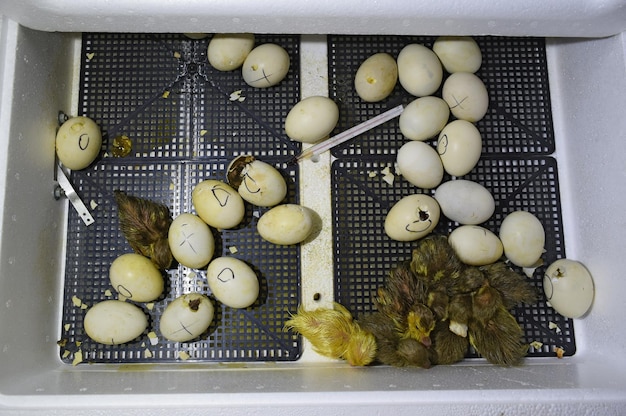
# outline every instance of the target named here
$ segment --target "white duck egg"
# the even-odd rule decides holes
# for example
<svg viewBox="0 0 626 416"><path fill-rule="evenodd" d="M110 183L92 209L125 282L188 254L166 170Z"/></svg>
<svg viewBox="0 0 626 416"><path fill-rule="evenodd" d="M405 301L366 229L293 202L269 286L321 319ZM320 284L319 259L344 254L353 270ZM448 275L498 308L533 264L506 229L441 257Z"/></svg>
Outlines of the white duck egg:
<svg viewBox="0 0 626 416"><path fill-rule="evenodd" d="M406 143L398 150L397 157L397 166L402 176L410 183L420 188L429 189L437 187L441 182L443 178L444 169L440 158L435 149L430 145L424 142L416 141L411 141Z"/></svg>
<svg viewBox="0 0 626 416"><path fill-rule="evenodd" d="M209 227L202 219L195 215L190 213L182 213L173 220L170 226L168 234L168 241L171 253L178 262L183 265L192 268L200 268L206 266L214 254L215 244L213 235Z"/></svg>
<svg viewBox="0 0 626 416"><path fill-rule="evenodd" d="M109 276L111 284L116 291L122 296L137 302L149 302L158 298L162 293L164 289L164 281L161 273L150 259L135 253L127 253L117 257L111 264L109 270Z"/></svg>
<svg viewBox="0 0 626 416"><path fill-rule="evenodd" d="M480 184L472 181L460 179L443 182L436 190L434 196L440 206L441 210L446 217L461 224L467 224L471 225L480 224L488 220L493 214L495 210L495 201L491 193L484 187Z"/></svg>
<svg viewBox="0 0 626 416"><path fill-rule="evenodd" d="M273 86L282 81L286 76L289 70L290 64L290 58L288 52L279 45L271 43L267 43L256 47L250 51L243 64L242 69L243 80L250 86L258 88L265 88Z"/></svg>
<svg viewBox="0 0 626 416"><path fill-rule="evenodd" d="M594 286L592 277L587 268L581 263L577 261L568 259L559 259L552 263L546 270L544 274L543 287L546 298L554 309L560 314L569 318L579 318L586 314L593 302L594 296Z"/></svg>
<svg viewBox="0 0 626 416"><path fill-rule="evenodd" d="M399 118L399 128L403 135L411 140L424 141L436 136L444 127L448 121L450 113L449 105L442 99L437 97L429 96L419 98L408 104L402 113Z"/></svg>
<svg viewBox="0 0 626 416"><path fill-rule="evenodd" d="M320 96L311 96L300 101L288 112L284 125L285 131L288 137L293 140L304 143L314 143L328 137L328 136L336 126L339 118L339 110L337 105L331 98Z"/></svg>
<svg viewBox="0 0 626 416"><path fill-rule="evenodd" d="M440 60L446 71L450 73L463 72L475 73L480 67L482 63L482 56L480 48L473 38L466 36L441 36L436 39L433 45L433 50Z"/></svg>
<svg viewBox="0 0 626 416"><path fill-rule="evenodd" d="M398 79L398 68L395 59L390 55L386 53L376 53L362 62L355 75L355 89L360 98L367 102L378 102L388 97L394 89Z"/></svg>
<svg viewBox="0 0 626 416"><path fill-rule="evenodd" d="M507 258L514 264L520 267L532 267L538 262L544 250L545 238L545 234L543 226L537 217L533 214L527 211L514 211L507 215L502 222L500 227L499 236L504 248L504 252Z"/></svg>
<svg viewBox="0 0 626 416"><path fill-rule="evenodd" d="M229 165L227 169L227 175L229 184L236 189L242 198L252 204L258 206L269 207L277 205L285 199L287 192L287 185L285 180L278 170L268 163L259 160L249 155L243 155L234 159Z"/></svg>
<svg viewBox="0 0 626 416"><path fill-rule="evenodd" d="M228 229L236 227L243 219L245 212L245 208L243 200L239 193L230 186L222 181L207 179L197 184L192 191L192 203L196 212L200 218L210 226L220 229Z"/></svg>
<svg viewBox="0 0 626 416"><path fill-rule="evenodd" d="M463 72L457 72L450 75L444 83L442 91L442 97L448 104L452 113L456 118L474 122L481 120L485 115L488 109L489 99L487 90L481 79L473 73Z"/></svg>
<svg viewBox="0 0 626 416"><path fill-rule="evenodd" d="M258 297L259 293L259 283L257 275L248 264L241 260L231 257L220 257L213 260L209 265L207 269L207 281L213 295L218 300L225 305L234 308L246 308L254 303Z"/></svg>
<svg viewBox="0 0 626 416"><path fill-rule="evenodd" d="M443 69L438 57L434 52L425 46L420 44L408 44L400 52L397 59L399 81L403 88L412 95L420 97L431 95L440 87L443 77Z"/></svg>
<svg viewBox="0 0 626 416"><path fill-rule="evenodd" d="M448 240L451 246L461 261L466 264L474 266L481 266L491 264L499 260L503 254L503 247L501 242L497 235L485 228L475 225L462 225L453 230L449 235Z"/></svg>
<svg viewBox="0 0 626 416"><path fill-rule="evenodd" d="M102 141L102 137L100 129L96 123L90 118L82 116L70 118L63 123L57 132L55 142L57 156L62 164L66 167L73 170L80 170L89 166L97 157L101 149Z"/></svg>
<svg viewBox="0 0 626 416"><path fill-rule="evenodd" d="M233 33L231 34L216 34L211 38L207 50L207 57L210 64L216 69L220 71L230 71L241 67L248 55L254 47L255 39L254 34L248 33Z"/></svg>
<svg viewBox="0 0 626 416"><path fill-rule="evenodd" d="M130 303L118 300L106 300L93 305L86 313L83 324L86 334L93 340L101 344L112 345L122 344L133 340L138 337L145 331L148 326L148 320L146 314L138 307Z"/></svg>
<svg viewBox="0 0 626 416"><path fill-rule="evenodd" d="M168 340L178 342L184 342L189 341L198 337L208 329L214 317L214 309L213 305L208 297L199 293L189 293L180 296L168 304L160 317L159 328L162 335Z"/></svg>
<svg viewBox="0 0 626 416"><path fill-rule="evenodd" d="M480 132L475 125L465 120L454 120L444 127L439 135L437 143L437 151L439 154L446 172L454 176L463 176L469 173L476 165L480 158L482 151L482 140Z"/></svg>
<svg viewBox="0 0 626 416"><path fill-rule="evenodd" d="M315 217L312 210L301 205L295 204L283 204L275 207L263 214L259 219L257 225L257 230L261 237L265 240L278 245L291 245L301 243L312 233L315 223Z"/></svg>
<svg viewBox="0 0 626 416"><path fill-rule="evenodd" d="M415 241L431 233L433 229L437 226L440 216L440 209L436 200L428 195L420 194L412 194L404 197L394 204L388 212L385 219L384 228L387 235L392 239L398 241Z"/></svg>

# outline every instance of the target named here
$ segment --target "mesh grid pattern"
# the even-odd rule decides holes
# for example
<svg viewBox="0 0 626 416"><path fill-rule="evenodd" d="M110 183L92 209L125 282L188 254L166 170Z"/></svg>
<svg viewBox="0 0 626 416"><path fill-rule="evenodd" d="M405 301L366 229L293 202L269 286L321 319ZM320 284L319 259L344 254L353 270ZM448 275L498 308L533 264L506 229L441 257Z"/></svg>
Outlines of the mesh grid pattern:
<svg viewBox="0 0 626 416"><path fill-rule="evenodd" d="M124 363L177 361L181 352L189 355L188 361L295 361L301 353L301 338L283 330L283 323L299 303L300 252L298 246L276 246L263 240L256 231L256 221L267 209L246 204L245 220L235 229L214 231L217 254L235 257L247 262L259 277L260 293L256 302L247 309L231 309L212 299L215 309L214 321L205 334L189 342L171 342L159 336L159 319L166 305L181 294L195 291L212 296L206 280L206 271L176 265L165 274L165 291L160 298L149 304L136 303L149 317L149 327L139 338L123 345L111 346L95 343L85 335L82 323L86 311L75 304L76 299L88 307L100 301L117 297L109 281L108 270L115 257L132 250L119 229L117 211L113 193L115 189L165 204L174 217L183 212L194 212L191 197L192 188L203 179L225 180L227 166L235 155L250 153L278 168L288 183L287 202L298 203L298 167L283 163L300 149L282 133L282 123L288 111L299 99L299 36L257 35L256 44L277 43L290 53L291 65L287 78L275 87L257 90L245 85L240 71L216 72L207 62L206 51L209 39L193 40L177 34L92 34L83 35L79 113L93 118L103 129L103 154L110 154L112 138L127 135L134 145L131 154L124 158L104 157L86 170L72 172L72 182L87 205L91 205L95 223L86 228L74 210L69 212L63 322L65 347L61 349L63 361L72 362L75 352L81 350L84 362ZM160 339L153 346L146 334L154 330ZM244 100L231 100L231 94L239 89Z"/></svg>
<svg viewBox="0 0 626 416"><path fill-rule="evenodd" d="M494 197L496 206L494 215L483 225L497 234L500 224L506 215L515 210L527 210L534 213L544 226L547 252L541 257L546 265L565 255L556 160L550 156L554 149L554 144L544 43L543 39L475 37L483 55L483 63L477 74L486 85L490 98L489 109L484 119L477 123L483 142L482 156L475 168L462 178L481 183ZM372 296L378 287L383 285L390 268L410 257L415 243L397 242L387 237L383 227L385 216L392 205L404 196L414 193L434 194L434 190L419 189L397 175L392 185L382 180L382 169L389 168L394 173L396 151L407 141L400 132L396 122L392 120L332 150L337 159L333 163L331 175L335 261L335 299L359 316L373 311ZM414 100L398 84L390 97L381 103L366 103L357 96L353 84L353 76L361 62L376 52L386 52L396 56L406 44L416 42L431 47L435 37L360 36L329 36L329 67L331 94L340 105L339 132L396 105ZM542 300L536 304L519 306L513 313L524 330L527 342L539 341L543 344L540 348L530 350L529 356L554 356L554 347L564 348L566 356L576 353L572 321L558 314ZM442 216L434 233L447 234L459 225ZM541 293L544 266L535 271L531 281ZM476 357L475 352L469 350L468 357ZM455 179L446 174L443 181Z"/></svg>

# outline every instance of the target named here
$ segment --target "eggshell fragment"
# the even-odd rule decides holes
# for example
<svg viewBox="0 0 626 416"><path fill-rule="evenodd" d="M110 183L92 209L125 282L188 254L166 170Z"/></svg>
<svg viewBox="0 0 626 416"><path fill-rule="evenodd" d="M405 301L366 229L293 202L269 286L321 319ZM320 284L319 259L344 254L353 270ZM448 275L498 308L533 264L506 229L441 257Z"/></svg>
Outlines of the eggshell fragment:
<svg viewBox="0 0 626 416"><path fill-rule="evenodd" d="M494 233L487 229L476 225L462 225L453 230L448 237L448 241L461 261L466 264L474 266L481 266L491 264L497 261L502 257L503 251L503 247L501 241Z"/></svg>
<svg viewBox="0 0 626 416"><path fill-rule="evenodd" d="M73 170L80 170L89 166L97 157L101 149L102 141L102 137L100 129L96 123L90 118L82 116L70 118L63 123L57 132L55 141L56 153L61 163L66 167Z"/></svg>
<svg viewBox="0 0 626 416"><path fill-rule="evenodd" d="M411 140L424 141L436 136L444 127L448 121L450 113L449 105L442 99L437 97L429 96L419 98L413 101L406 106L399 118L399 128L403 135Z"/></svg>
<svg viewBox="0 0 626 416"><path fill-rule="evenodd" d="M288 113L284 124L286 133L289 138L296 141L306 143L315 143L328 136L332 130L336 127L339 117L339 110L337 105L331 98L320 96L310 96L297 103Z"/></svg>
<svg viewBox="0 0 626 416"><path fill-rule="evenodd" d="M434 52L425 46L420 44L408 44L400 52L397 59L399 81L404 89L411 94L419 97L431 95L438 89L441 84L443 76L443 69L438 57Z"/></svg>
<svg viewBox="0 0 626 416"><path fill-rule="evenodd" d="M192 191L192 202L195 210L199 217L210 226L220 229L230 229L240 224L243 219L245 212L245 208L243 200L239 193L226 183L217 180L207 179L197 184Z"/></svg>
<svg viewBox="0 0 626 416"><path fill-rule="evenodd" d="M560 314L566 317L574 319L579 318L586 314L593 302L594 296L594 287L593 280L590 273L584 265L578 261L567 259L559 259L554 262L546 269L543 281L543 287L546 298L554 309Z"/></svg>
<svg viewBox="0 0 626 416"><path fill-rule="evenodd" d="M436 189L434 197L440 205L441 210L446 217L461 224L467 224L471 225L480 224L488 220L493 214L495 210L495 200L489 191L484 187L478 183L467 180L460 179L445 182Z"/></svg>
<svg viewBox="0 0 626 416"><path fill-rule="evenodd" d="M295 204L283 204L275 207L263 214L259 219L257 225L257 230L262 238L272 243L280 245L290 245L302 242L311 234L314 224L314 214L309 208Z"/></svg>
<svg viewBox="0 0 626 416"><path fill-rule="evenodd" d="M90 338L99 343L109 345L114 345L126 343L138 337L145 331L148 326L148 320L145 314L139 307L127 302L116 300L107 300L98 303L91 307L87 312L84 318L84 328L86 333Z"/></svg>
<svg viewBox="0 0 626 416"><path fill-rule="evenodd" d="M188 293L180 296L168 304L160 318L159 329L162 335L170 341L184 342L189 341L198 337L208 329L214 317L214 309L213 305L207 296L199 293Z"/></svg>
<svg viewBox="0 0 626 416"><path fill-rule="evenodd" d="M164 289L164 280L160 272L150 259L135 253L126 253L116 258L112 263L109 269L109 276L111 284L116 291L121 295L136 302L149 302L158 298L162 293Z"/></svg>
<svg viewBox="0 0 626 416"><path fill-rule="evenodd" d="M414 241L430 234L437 225L440 217L440 209L438 204L434 198L424 194L412 194L404 197L394 204L388 212L385 219L384 228L387 235L391 238L397 241Z"/></svg>
<svg viewBox="0 0 626 416"><path fill-rule="evenodd" d="M537 217L531 213L526 211L514 211L507 215L502 222L500 227L499 236L504 248L505 255L512 263L520 267L530 267L536 264L540 258L544 250L545 238L545 234L543 226Z"/></svg>
<svg viewBox="0 0 626 416"><path fill-rule="evenodd" d="M192 268L198 268L206 266L214 254L215 244L213 235L208 225L197 216L189 213L183 213L176 217L171 223L168 234L168 243L173 256L182 265Z"/></svg>
<svg viewBox="0 0 626 416"><path fill-rule="evenodd" d="M282 81L286 76L289 70L290 64L290 58L288 52L279 45L271 43L266 43L255 48L250 51L243 64L242 69L242 75L245 82L249 85L256 88L267 88L275 85Z"/></svg>
<svg viewBox="0 0 626 416"><path fill-rule="evenodd" d="M246 308L254 303L258 297L259 293L259 284L257 276L252 269L243 261L233 257L220 257L213 260L209 265L207 269L207 281L213 295L222 303L227 306L234 308Z"/></svg>
<svg viewBox="0 0 626 416"><path fill-rule="evenodd" d="M390 55L386 53L376 53L362 62L355 75L355 89L360 98L367 102L378 102L388 97L392 92L397 82L398 76L398 68L395 59Z"/></svg>

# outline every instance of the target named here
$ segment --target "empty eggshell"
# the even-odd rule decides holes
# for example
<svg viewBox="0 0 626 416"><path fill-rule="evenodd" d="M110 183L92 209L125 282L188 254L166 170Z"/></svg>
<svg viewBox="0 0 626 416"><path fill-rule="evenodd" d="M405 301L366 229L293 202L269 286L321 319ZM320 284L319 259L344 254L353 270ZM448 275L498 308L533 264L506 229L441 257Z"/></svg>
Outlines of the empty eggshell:
<svg viewBox="0 0 626 416"><path fill-rule="evenodd" d="M394 204L388 212L385 219L384 228L387 235L391 238L397 241L414 241L430 234L437 225L440 217L440 209L438 204L435 199L427 195L421 194L412 194L404 197Z"/></svg>
<svg viewBox="0 0 626 416"><path fill-rule="evenodd" d="M458 179L449 181L443 183L436 189L434 197L440 205L441 210L446 217L461 224L467 224L471 225L480 224L488 220L493 214L495 210L495 201L491 193L484 187L478 183L468 180Z"/></svg>
<svg viewBox="0 0 626 416"><path fill-rule="evenodd" d="M502 243L496 235L488 229L475 225L462 225L453 230L448 237L448 241L461 261L466 264L474 266L481 266L491 264L497 261L502 257L503 251Z"/></svg>
<svg viewBox="0 0 626 416"><path fill-rule="evenodd" d="M314 213L309 208L295 204L283 204L275 207L263 214L259 219L257 225L257 230L263 239L272 243L280 245L290 245L302 242L310 235L313 230L314 222Z"/></svg>
<svg viewBox="0 0 626 416"><path fill-rule="evenodd" d="M111 284L116 291L121 295L136 302L149 302L158 298L162 293L164 289L164 281L160 271L156 267L151 260L141 255L134 253L126 253L116 258L112 263L109 269L109 276Z"/></svg>
<svg viewBox="0 0 626 416"><path fill-rule="evenodd" d="M192 268L200 268L206 266L214 254L215 244L213 235L208 225L200 218L194 214L186 213L182 213L173 220L170 226L168 234L168 243L173 256L180 264Z"/></svg>
<svg viewBox="0 0 626 416"><path fill-rule="evenodd" d="M443 77L443 69L438 57L434 52L425 46L420 44L408 44L400 52L397 59L398 71L398 78L403 88L412 95L420 97L431 95L438 89L441 84Z"/></svg>
<svg viewBox="0 0 626 416"><path fill-rule="evenodd" d="M475 125L465 120L454 120L444 127L439 135L437 145L437 151L439 154L446 172L454 176L463 176L470 172L476 165L480 158L482 150L482 140L480 132Z"/></svg>
<svg viewBox="0 0 626 416"><path fill-rule="evenodd" d="M195 210L199 217L210 226L220 229L230 229L240 224L243 219L245 212L245 208L243 200L239 193L226 183L217 180L207 179L197 184L192 191L192 202Z"/></svg>
<svg viewBox="0 0 626 416"><path fill-rule="evenodd" d="M90 118L82 116L70 118L63 123L57 132L55 142L57 156L62 164L66 167L73 170L80 170L89 166L96 158L100 151L102 143L102 137L100 129L96 123Z"/></svg>
<svg viewBox="0 0 626 416"><path fill-rule="evenodd" d="M406 106L399 118L399 128L403 135L411 140L424 141L436 136L444 127L448 121L450 113L449 105L442 99L437 97L429 96L419 98L413 101Z"/></svg>
<svg viewBox="0 0 626 416"><path fill-rule="evenodd" d="M443 178L444 169L440 158L435 149L430 145L424 142L418 141L411 141L406 143L398 150L397 157L397 165L401 174L407 181L416 186L425 189L429 189L437 187L441 182Z"/></svg>
<svg viewBox="0 0 626 416"><path fill-rule="evenodd" d="M398 70L396 61L392 56L386 53L376 53L362 62L355 75L355 89L360 98L367 102L378 102L388 97L394 89L398 78Z"/></svg>
<svg viewBox="0 0 626 416"><path fill-rule="evenodd" d="M442 91L442 97L448 104L452 113L456 118L466 120L474 123L482 119L485 115L488 109L489 99L487 90L481 79L473 73L463 72L457 72L450 75L444 83Z"/></svg>
<svg viewBox="0 0 626 416"><path fill-rule="evenodd" d="M84 328L86 333L90 338L99 343L109 345L114 345L126 343L140 336L148 326L148 320L144 312L138 307L130 303L118 300L106 300L93 305L87 312L84 318Z"/></svg>
<svg viewBox="0 0 626 416"><path fill-rule="evenodd" d="M207 330L213 320L214 314L214 309L213 305L207 296L199 293L189 293L180 296L167 305L161 316L159 324L159 329L162 335L170 341L183 342L189 341L199 336Z"/></svg>
<svg viewBox="0 0 626 416"><path fill-rule="evenodd" d="M288 137L293 140L304 143L315 143L327 137L337 124L339 117L339 110L337 105L331 98L320 96L312 96L299 101L288 113L284 123L285 131Z"/></svg>
<svg viewBox="0 0 626 416"><path fill-rule="evenodd" d="M231 34L215 34L209 43L207 50L207 57L210 64L216 69L220 71L230 71L241 67L248 55L254 47L255 39L254 35L250 33L233 33Z"/></svg>
<svg viewBox="0 0 626 416"><path fill-rule="evenodd" d="M213 295L222 303L227 306L234 308L246 308L254 303L258 297L259 293L259 284L257 276L250 266L243 261L232 257L220 257L213 260L209 265L207 269L207 281Z"/></svg>
<svg viewBox="0 0 626 416"><path fill-rule="evenodd" d="M585 266L580 262L568 259L559 259L552 263L545 271L543 282L543 287L546 298L557 312L562 315L569 318L578 318L584 315L588 311L592 304L594 296L594 285L591 275Z"/></svg>
<svg viewBox="0 0 626 416"><path fill-rule="evenodd" d="M545 238L545 234L543 226L537 217L528 211L514 211L507 215L501 223L499 234L500 239L503 245L505 255L512 263L520 267L532 267L538 262L544 250Z"/></svg>
<svg viewBox="0 0 626 416"><path fill-rule="evenodd" d="M446 71L450 73L461 72L467 72L474 73L480 68L482 61L482 55L479 46L473 38L466 36L441 36L436 39L433 45L433 50L440 60Z"/></svg>
<svg viewBox="0 0 626 416"><path fill-rule="evenodd" d="M252 87L261 88L265 88L273 86L282 81L288 73L290 65L290 58L288 52L279 45L271 43L266 43L251 50L244 62L242 68L242 75L245 82Z"/></svg>

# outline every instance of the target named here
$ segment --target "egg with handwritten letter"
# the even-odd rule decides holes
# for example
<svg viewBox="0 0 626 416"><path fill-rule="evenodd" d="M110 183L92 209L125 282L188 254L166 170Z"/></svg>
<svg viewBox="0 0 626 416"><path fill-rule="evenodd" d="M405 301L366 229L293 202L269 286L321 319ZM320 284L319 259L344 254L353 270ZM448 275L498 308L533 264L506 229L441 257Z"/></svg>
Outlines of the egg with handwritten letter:
<svg viewBox="0 0 626 416"><path fill-rule="evenodd" d="M220 257L213 260L209 265L207 269L207 278L208 284L215 298L225 305L234 308L245 308L253 304L259 296L259 284L257 276L250 266L243 261L233 257Z"/></svg>
<svg viewBox="0 0 626 416"><path fill-rule="evenodd" d="M163 277L160 272L150 259L139 254L133 253L128 253L118 256L111 264L109 270L109 276L111 284L116 291L122 296L137 302L149 302L158 298L162 293L164 289L164 282Z"/></svg>
<svg viewBox="0 0 626 416"><path fill-rule="evenodd" d="M73 117L64 122L57 131L55 143L57 156L62 164L66 167L73 170L80 170L89 166L96 158L100 151L102 143L102 137L100 129L96 123L90 118L82 116Z"/></svg>
<svg viewBox="0 0 626 416"><path fill-rule="evenodd" d="M404 197L394 204L388 212L385 219L384 228L387 235L391 238L398 241L414 241L430 234L437 225L440 217L440 208L437 202L434 198L424 194L412 194Z"/></svg>
<svg viewBox="0 0 626 416"><path fill-rule="evenodd" d="M245 208L243 200L239 193L226 183L218 180L207 179L197 184L192 191L192 203L196 212L200 218L210 226L220 229L228 229L236 227L243 219L245 212Z"/></svg>

